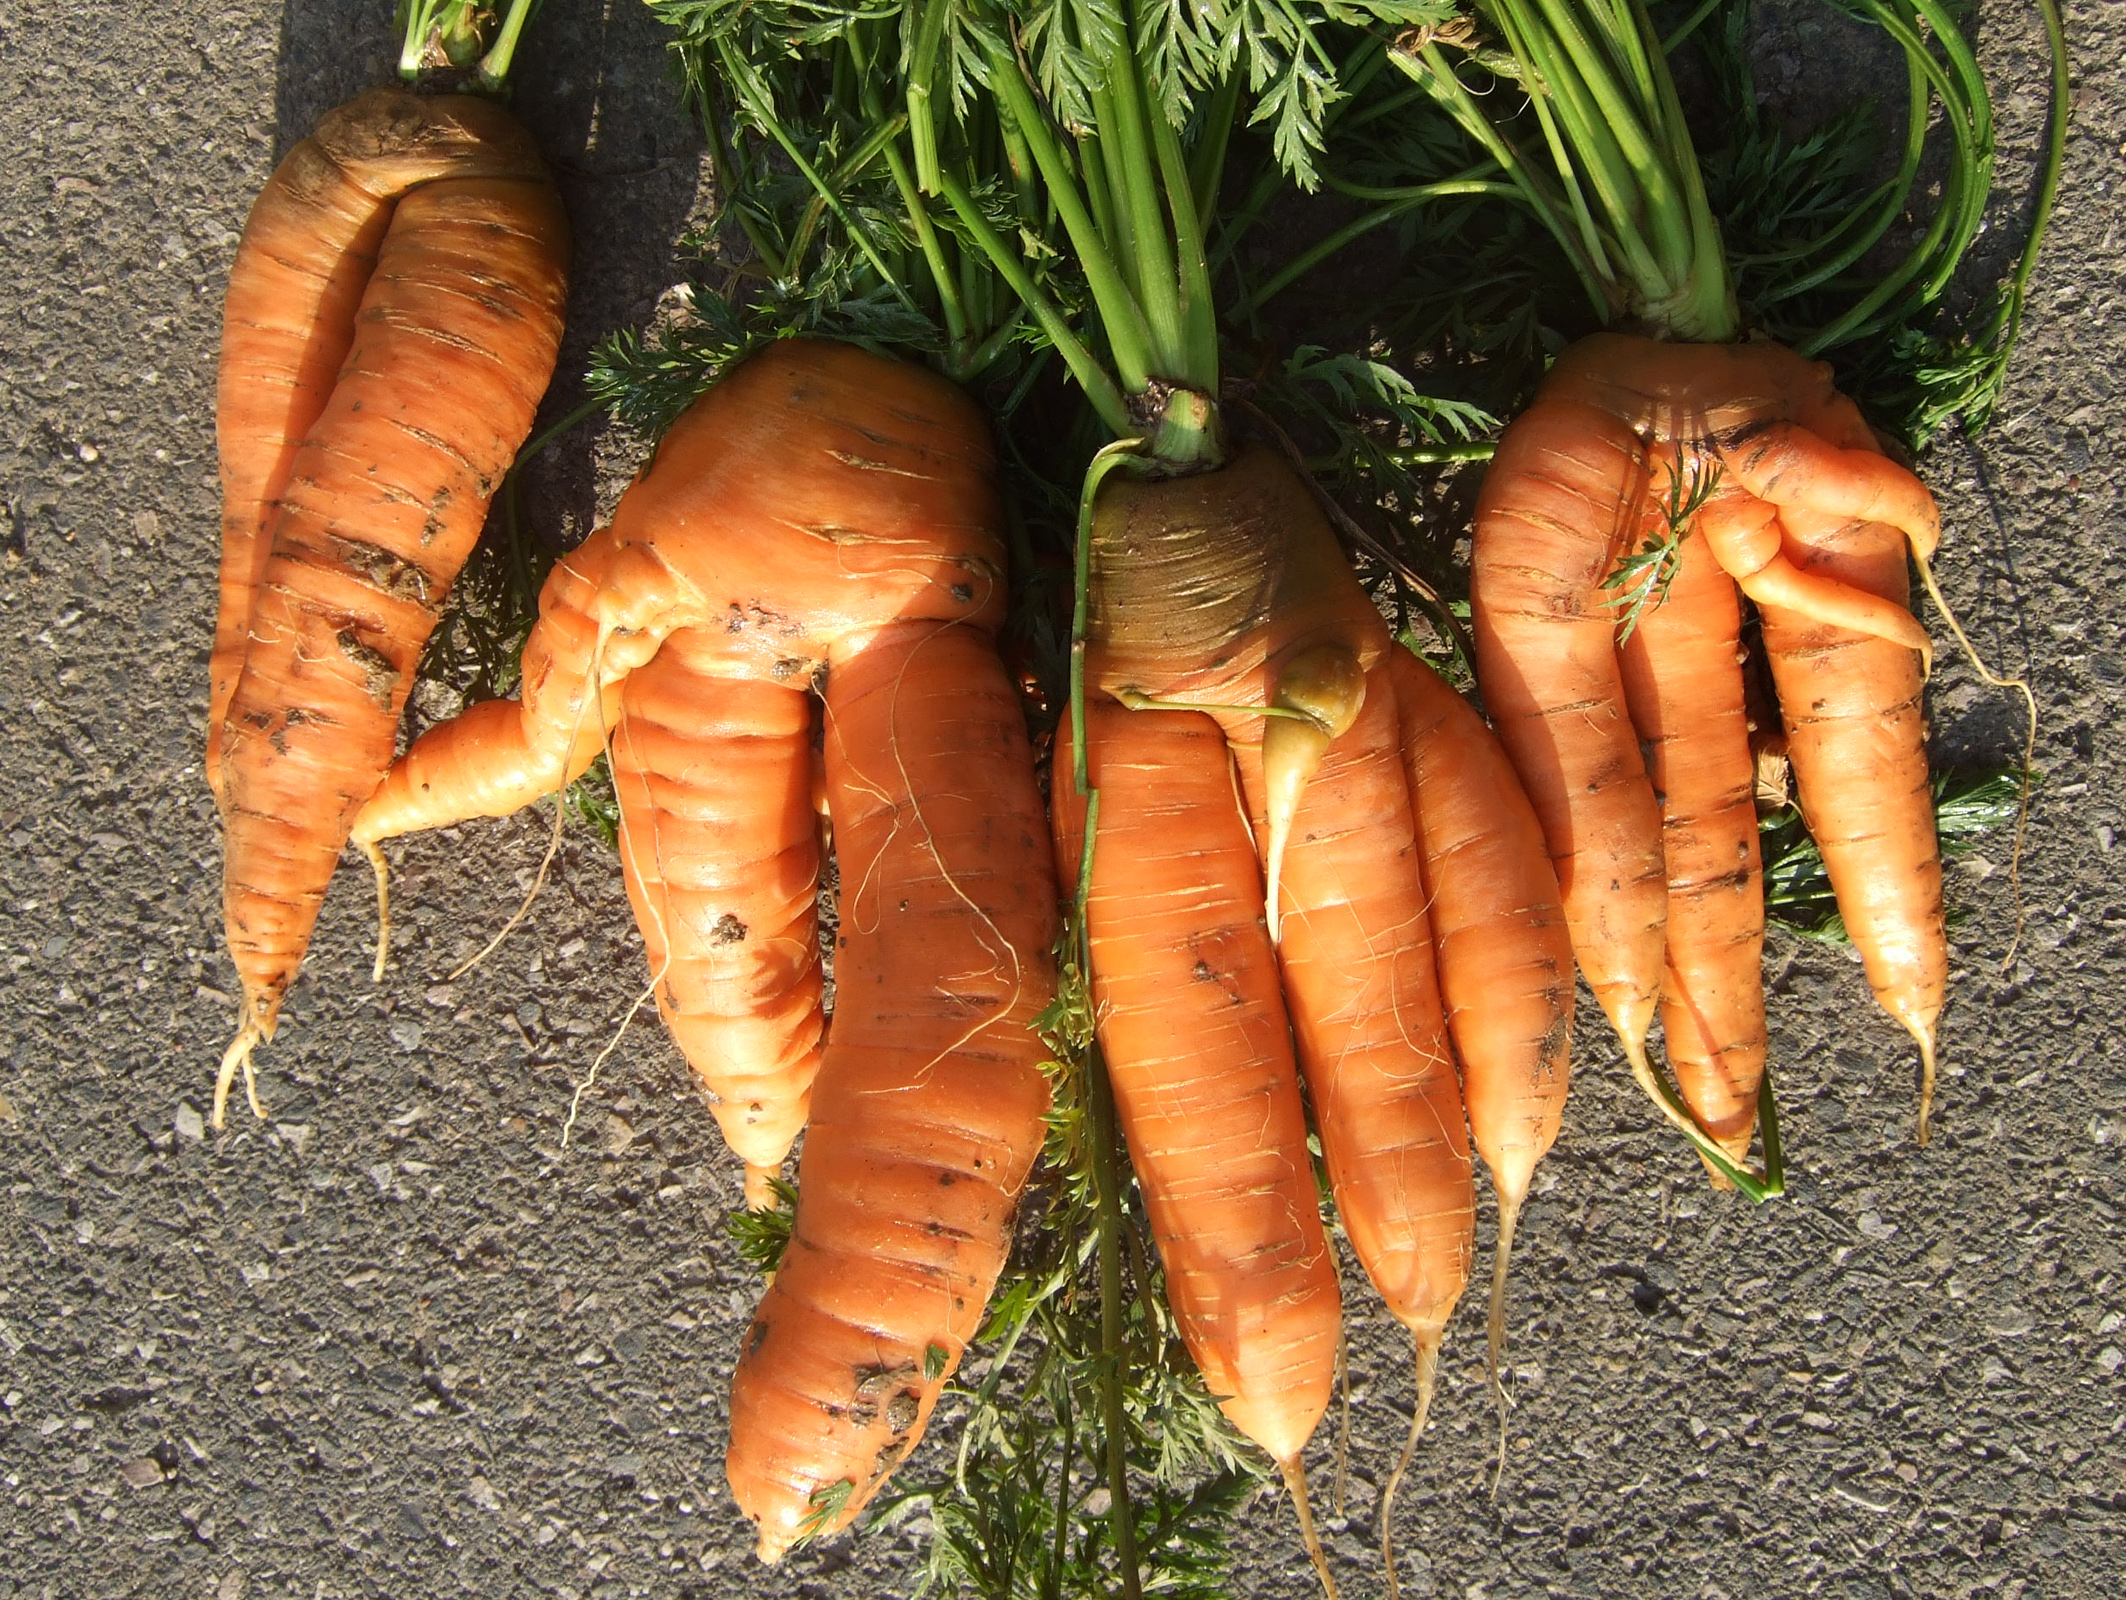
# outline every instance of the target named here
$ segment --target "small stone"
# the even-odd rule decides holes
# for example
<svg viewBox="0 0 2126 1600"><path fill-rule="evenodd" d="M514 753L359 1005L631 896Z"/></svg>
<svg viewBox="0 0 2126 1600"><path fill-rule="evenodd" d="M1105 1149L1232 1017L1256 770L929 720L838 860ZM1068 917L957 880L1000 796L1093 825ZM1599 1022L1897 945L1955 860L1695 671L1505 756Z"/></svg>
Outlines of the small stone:
<svg viewBox="0 0 2126 1600"><path fill-rule="evenodd" d="M1858 1230L1866 1237L1877 1240L1886 1240L1896 1235L1899 1230L1898 1226L1887 1222L1877 1213L1871 1211L1862 1213L1857 1222Z"/></svg>
<svg viewBox="0 0 2126 1600"><path fill-rule="evenodd" d="M161 1464L151 1458L143 1457L127 1461L119 1469L120 1478L132 1488L141 1489L161 1484L166 1478Z"/></svg>
<svg viewBox="0 0 2126 1600"><path fill-rule="evenodd" d="M404 1053L419 1050L424 1038L424 1030L420 1022L411 1018L398 1018L389 1025L389 1035Z"/></svg>
<svg viewBox="0 0 2126 1600"><path fill-rule="evenodd" d="M254 1287L269 1281L272 1275L270 1265L261 1262L254 1264L244 1264L240 1266L241 1274L247 1284Z"/></svg>
<svg viewBox="0 0 2126 1600"><path fill-rule="evenodd" d="M290 1145L298 1156L303 1156L313 1135L312 1125L296 1123L278 1123L274 1125L275 1131L286 1143Z"/></svg>
<svg viewBox="0 0 2126 1600"><path fill-rule="evenodd" d="M365 1171L380 1192L388 1192L395 1181L396 1173L392 1164L388 1162L380 1162L368 1166Z"/></svg>
<svg viewBox="0 0 2126 1600"><path fill-rule="evenodd" d="M498 1512L503 1508L500 1498L490 1482L476 1473L467 1484L466 1497L479 1509L489 1512Z"/></svg>
<svg viewBox="0 0 2126 1600"><path fill-rule="evenodd" d="M591 1367L605 1364L606 1358L605 1353L597 1345L589 1345L577 1353L573 1359L573 1364L579 1367Z"/></svg>
<svg viewBox="0 0 2126 1600"><path fill-rule="evenodd" d="M205 1124L201 1113L188 1102L180 1102L173 1119L174 1132L180 1138L190 1142L202 1142L205 1136Z"/></svg>
<svg viewBox="0 0 2126 1600"><path fill-rule="evenodd" d="M639 1454L628 1453L609 1458L606 1465L608 1477L617 1481L631 1481L639 1477L643 1469L643 1459Z"/></svg>
<svg viewBox="0 0 2126 1600"><path fill-rule="evenodd" d="M2126 1356L2115 1346L2107 1345L2095 1356L2096 1364L2109 1376L2117 1373L2122 1364L2126 1364Z"/></svg>
<svg viewBox="0 0 2126 1600"><path fill-rule="evenodd" d="M1984 1317L1984 1325L1988 1332L1998 1337L2019 1337L2030 1332L2035 1323L2032 1315L2021 1307L2010 1305L1995 1308Z"/></svg>

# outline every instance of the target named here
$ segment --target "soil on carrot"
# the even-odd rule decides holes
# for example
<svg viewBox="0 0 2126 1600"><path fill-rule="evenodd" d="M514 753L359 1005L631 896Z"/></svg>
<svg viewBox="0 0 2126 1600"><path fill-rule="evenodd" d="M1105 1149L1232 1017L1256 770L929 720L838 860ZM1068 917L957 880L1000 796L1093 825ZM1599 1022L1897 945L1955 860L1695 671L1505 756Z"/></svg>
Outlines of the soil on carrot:
<svg viewBox="0 0 2126 1600"><path fill-rule="evenodd" d="M542 814L408 843L396 860L398 941L386 983L368 982L371 891L354 857L336 882L265 1091L273 1120L208 1138L203 1111L236 993L219 946L220 836L200 769L217 524L211 425L219 300L236 229L275 155L391 59L390 0L243 8L173 0L149 33L115 34L90 7L32 7L17 36L0 198L13 263L0 383L0 908L0 1597L120 1593L233 1596L869 1597L909 1593L924 1514L760 1568L722 1484L726 1388L761 1280L723 1224L741 1183L675 1049L637 1021L560 1151L571 1090L637 992L642 964L610 849L575 824L528 924L472 975L442 978L507 920L548 842ZM2126 1255L2119 1242L2126 1097L2104 1030L2126 1005L2126 943L2116 891L2126 647L2126 461L2115 398L2126 342L2117 286L2126 239L2103 195L2126 137L2126 15L2096 0L2067 8L2081 78L2063 202L2003 409L1988 435L1941 439L1920 469L1948 509L1941 575L1980 645L2037 682L2044 718L2025 890L2030 926L2010 971L2004 836L1983 840L1952 869L1954 965L1933 1145L1910 1144L1915 1061L1842 946L1775 932L1766 961L1790 1193L1762 1209L1706 1190L1697 1164L1649 1114L1584 1000L1573 1104L1518 1227L1508 1464L1494 1504L1480 1303L1450 1328L1431 1429L1397 1498L1397 1561L1406 1594L1931 1596L2108 1594L2125 1507ZM661 26L635 5L547 7L523 53L516 106L546 141L581 241L563 378L605 332L641 322L685 272L673 245L709 194L697 135L671 90ZM1347 1593L1379 1592L1375 1506L1409 1416L1408 1338L1353 1290L1354 1443L1347 1499L1318 1509ZM1980 56L1999 83L2003 193L2018 192L2044 117L2043 58L2030 6L1979 0ZM640 459L593 425L540 458L522 504L540 539L580 538ZM1938 766L1998 771L2020 752L2021 710L1944 653L1930 696ZM1759 82L1768 96L1902 93L1877 66L1818 48L1813 0L1781 0ZM1241 1520L1230 1592L1268 1600L1313 1583L1281 1504ZM955 1432L944 1409L903 1476L948 1472ZM1323 1429L1308 1469L1330 1484L1333 1430ZM564 380L545 421L580 401Z"/></svg>

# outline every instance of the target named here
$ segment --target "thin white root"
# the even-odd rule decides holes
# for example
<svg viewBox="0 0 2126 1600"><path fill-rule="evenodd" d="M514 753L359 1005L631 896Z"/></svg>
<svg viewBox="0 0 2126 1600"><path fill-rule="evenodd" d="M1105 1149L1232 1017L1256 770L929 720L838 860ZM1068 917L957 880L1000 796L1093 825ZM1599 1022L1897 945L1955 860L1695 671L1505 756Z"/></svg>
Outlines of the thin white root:
<svg viewBox="0 0 2126 1600"><path fill-rule="evenodd" d="M210 1124L217 1132L224 1128L227 1098L238 1071L242 1072L246 1097L252 1111L259 1120L266 1120L267 1114L257 1094L252 1058L256 1046L264 1040L265 1032L255 1017L247 1016L237 1035L225 1052L219 1068L212 1101Z"/></svg>
<svg viewBox="0 0 2126 1600"><path fill-rule="evenodd" d="M1992 670L1979 654L1941 590L1928 557L1915 549L1912 557L1930 599L1947 624L1979 678L1995 688L2016 689L2025 703L2027 718L2016 826L2008 868L2015 929L1999 970L2012 971L2024 931L2025 915L2020 883L2020 864L2024 850L2028 823L2039 712L2032 689L2026 678L2005 676ZM1918 1143L1925 1144L1934 1072L1933 1041L1921 1040L1926 1084L1923 1094Z"/></svg>
<svg viewBox="0 0 2126 1600"><path fill-rule="evenodd" d="M1499 1228L1487 1325L1487 1360L1497 1419L1497 1456L1490 1493L1493 1500L1497 1499L1507 1459L1509 1410L1512 1405L1503 1381L1506 1340L1506 1299L1509 1270L1518 1215L1524 1196L1499 1193Z"/></svg>
<svg viewBox="0 0 2126 1600"><path fill-rule="evenodd" d="M1335 1449L1335 1468L1332 1484L1332 1512L1339 1519L1346 1515L1351 1424L1351 1403L1347 1333L1340 1325L1338 1335L1336 1366L1336 1381L1338 1392L1339 1420ZM1339 1282L1339 1295L1343 1288Z"/></svg>
<svg viewBox="0 0 2126 1600"><path fill-rule="evenodd" d="M482 949L447 975L445 982L455 982L480 965L526 917L545 883L562 841L565 801L558 793L555 797L555 815L548 846L541 860L532 884L512 916Z"/></svg>
<svg viewBox="0 0 2126 1600"><path fill-rule="evenodd" d="M566 1150L584 1097L594 1085L604 1064L617 1049L629 1026L644 1004L653 998L658 977L653 976L652 980L637 994L612 1037L594 1060L587 1076L574 1090L560 1140L560 1149Z"/></svg>
<svg viewBox="0 0 2126 1600"><path fill-rule="evenodd" d="M1413 1458L1417 1442L1425 1427L1435 1390L1442 1332L1416 1335L1415 1359L1417 1396L1411 1427L1401 1454L1382 1492L1380 1515L1382 1552L1389 1600L1399 1600L1400 1593L1393 1554L1392 1515L1393 1503L1401 1482Z"/></svg>
<svg viewBox="0 0 2126 1600"><path fill-rule="evenodd" d="M1916 1143L1923 1148L1929 1141L1932 1105L1936 1086L1937 1067L1935 1041L1927 1034L1914 1029L1913 1033L1922 1054L1922 1080L1916 1136Z"/></svg>
<svg viewBox="0 0 2126 1600"><path fill-rule="evenodd" d="M1299 1521L1303 1544L1322 1585L1326 1600L1339 1600L1339 1594L1313 1520L1309 1501L1305 1471L1301 1457L1297 1453L1289 1459L1278 1463L1286 1486L1291 1495Z"/></svg>
<svg viewBox="0 0 2126 1600"><path fill-rule="evenodd" d="M386 975L390 944L390 902L389 865L379 843L364 840L360 847L372 866L377 888L378 935L372 973L372 983L381 983Z"/></svg>

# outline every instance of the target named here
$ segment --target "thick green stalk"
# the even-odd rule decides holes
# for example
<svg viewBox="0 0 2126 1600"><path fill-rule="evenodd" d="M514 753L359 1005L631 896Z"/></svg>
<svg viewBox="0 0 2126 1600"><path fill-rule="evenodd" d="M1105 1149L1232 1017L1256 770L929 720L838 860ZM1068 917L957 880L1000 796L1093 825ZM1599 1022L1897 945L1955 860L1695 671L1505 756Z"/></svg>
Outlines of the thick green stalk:
<svg viewBox="0 0 2126 1600"><path fill-rule="evenodd" d="M1038 321L1046 338L1060 355L1110 430L1126 434L1132 425L1125 395L1083 342L1077 338L1050 297L1034 281L1018 251L996 233L963 183L950 171L940 171L940 185L945 198L991 264Z"/></svg>
<svg viewBox="0 0 2126 1600"><path fill-rule="evenodd" d="M1141 307L1135 301L1089 211L1068 161L1013 56L1000 52L992 56L992 83L1025 138L1095 298L1123 390L1134 393L1145 390L1155 374L1156 343Z"/></svg>

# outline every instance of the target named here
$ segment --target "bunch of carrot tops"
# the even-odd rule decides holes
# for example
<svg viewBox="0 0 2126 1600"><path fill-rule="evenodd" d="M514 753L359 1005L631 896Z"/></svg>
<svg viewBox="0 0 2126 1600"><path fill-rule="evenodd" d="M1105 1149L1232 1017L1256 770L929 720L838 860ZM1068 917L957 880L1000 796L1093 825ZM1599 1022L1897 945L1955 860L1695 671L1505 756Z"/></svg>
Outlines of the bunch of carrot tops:
<svg viewBox="0 0 2126 1600"><path fill-rule="evenodd" d="M1641 0L655 0L717 151L726 229L683 310L600 350L594 392L657 447L606 529L534 563L509 484L558 340L565 239L532 143L493 101L532 6L422 0L405 8L404 75L442 75L470 94L377 91L330 115L274 175L232 270L220 411L226 514L209 770L228 826L228 924L246 995L215 1106L275 1026L338 851L416 830L517 810L600 771L656 1005L747 1172L739 1242L772 1276L734 1372L727 1475L767 1559L857 1519L928 1507L932 1580L991 1596L1216 1592L1229 1519L1274 1464L1329 1594L1302 1461L1337 1385L1341 1242L1414 1341L1417 1406L1377 1519L1391 1595L1393 1506L1473 1257L1477 1154L1498 1195L1488 1339L1496 1397L1515 1219L1563 1118L1576 970L1610 1018L1631 1072L1720 1183L1762 1201L1783 1181L1760 965L1768 909L1853 941L1880 1002L1918 1041L1925 1140L1946 971L1943 848L2014 809L2014 780L1930 777L1922 710L1933 645L1908 604L1911 565L1929 588L1941 514L1904 459L1948 418L1980 426L2000 393L2060 164L2063 52L2054 0L2036 0L2055 52L2053 128L2019 258L1973 312L1943 311L1993 188L1988 86L1942 0L1857 0L1904 64L1905 134L1886 154L1860 111L1797 138L1764 118L1749 73L1747 0L1706 0L1661 33ZM509 686L393 751L410 688L426 673ZM968 1398L947 1482L893 1480L948 1391ZM479 594L422 654L498 489L506 512ZM817 884L831 858L841 894L823 936Z"/></svg>

